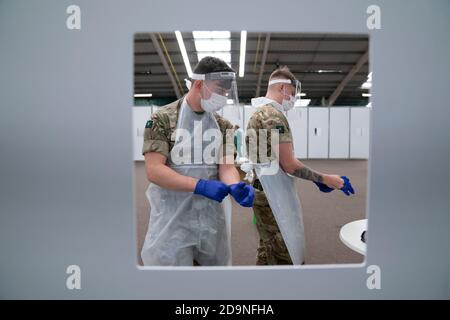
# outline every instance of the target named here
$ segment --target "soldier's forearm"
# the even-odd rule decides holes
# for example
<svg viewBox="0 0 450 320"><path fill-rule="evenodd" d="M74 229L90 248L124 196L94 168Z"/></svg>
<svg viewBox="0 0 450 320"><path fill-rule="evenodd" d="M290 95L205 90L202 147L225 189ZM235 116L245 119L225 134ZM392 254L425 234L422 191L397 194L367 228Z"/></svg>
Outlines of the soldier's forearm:
<svg viewBox="0 0 450 320"><path fill-rule="evenodd" d="M295 171L291 174L299 178L312 181L314 182L318 182L323 183L324 179L324 177L322 173L318 172L315 171L306 166L303 166Z"/></svg>
<svg viewBox="0 0 450 320"><path fill-rule="evenodd" d="M199 179L188 176L182 175L175 171L171 168L164 164L165 158L157 153L145 153L145 165L146 169L147 177L150 182L155 184L165 189L179 191L189 192L193 192Z"/></svg>
<svg viewBox="0 0 450 320"><path fill-rule="evenodd" d="M239 183L240 179L239 173L235 167L234 164L220 164L219 167L219 179L223 182L228 185Z"/></svg>

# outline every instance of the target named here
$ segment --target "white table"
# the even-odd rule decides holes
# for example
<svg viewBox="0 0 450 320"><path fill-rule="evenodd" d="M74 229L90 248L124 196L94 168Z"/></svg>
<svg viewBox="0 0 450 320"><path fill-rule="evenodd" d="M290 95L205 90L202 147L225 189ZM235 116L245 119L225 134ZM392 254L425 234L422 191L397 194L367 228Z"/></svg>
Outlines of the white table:
<svg viewBox="0 0 450 320"><path fill-rule="evenodd" d="M351 249L365 256L366 250L366 245L361 239L361 235L363 231L367 230L367 219L363 219L361 220L357 220L346 224L341 228L339 236L341 241L347 246ZM367 238L367 231L366 233L366 240Z"/></svg>

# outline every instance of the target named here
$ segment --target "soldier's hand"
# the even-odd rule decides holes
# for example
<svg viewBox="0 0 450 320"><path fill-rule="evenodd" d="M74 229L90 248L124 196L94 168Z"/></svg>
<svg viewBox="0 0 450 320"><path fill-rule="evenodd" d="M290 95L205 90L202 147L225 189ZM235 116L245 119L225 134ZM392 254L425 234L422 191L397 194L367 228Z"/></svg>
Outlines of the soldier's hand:
<svg viewBox="0 0 450 320"><path fill-rule="evenodd" d="M340 189L342 192L348 196L351 194L355 194L354 190L350 182L349 178L345 176L331 175L324 175L324 183L330 188L336 189Z"/></svg>
<svg viewBox="0 0 450 320"><path fill-rule="evenodd" d="M229 186L230 188L230 193L237 202L242 206L246 207L250 207L253 205L254 197L254 189L251 185L247 185L243 182L239 182L238 184L234 184Z"/></svg>
<svg viewBox="0 0 450 320"><path fill-rule="evenodd" d="M210 199L220 202L228 195L230 189L227 185L220 181L216 180L208 180L200 179L197 183L194 192L196 194L202 195Z"/></svg>
<svg viewBox="0 0 450 320"><path fill-rule="evenodd" d="M344 185L344 181L340 176L336 175L329 175L325 174L324 176L323 174L323 183L329 187L335 189L341 189Z"/></svg>

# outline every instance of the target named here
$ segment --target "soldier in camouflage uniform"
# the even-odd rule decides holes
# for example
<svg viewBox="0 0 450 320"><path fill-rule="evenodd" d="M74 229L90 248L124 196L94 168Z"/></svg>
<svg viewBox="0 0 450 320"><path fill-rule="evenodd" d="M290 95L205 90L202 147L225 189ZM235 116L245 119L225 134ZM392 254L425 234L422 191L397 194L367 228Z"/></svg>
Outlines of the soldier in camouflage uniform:
<svg viewBox="0 0 450 320"><path fill-rule="evenodd" d="M330 175L316 172L307 167L294 157L292 144L293 138L287 118L283 113L293 107L293 97L296 93L293 86L287 82L295 83L296 79L286 66L274 71L270 76L268 90L266 97L253 99L252 104L259 107L249 120L247 128L246 144L250 155L257 155L257 159L250 159L254 162L262 162L259 147L260 138L266 139L266 135L262 138L259 129L265 129L267 137L267 152L265 156L267 160L274 160L271 150L271 130L277 130L279 138L279 152L278 159L282 170L296 177L313 181L322 192L329 192L335 189L342 189L346 194L352 192L350 182L336 175ZM253 184L255 191L255 198L253 209L255 215L257 228L260 238L257 254L257 265L290 265L292 261L281 233L260 182L257 178ZM249 143L249 132L252 128L255 132L258 144ZM271 86L271 80L286 79L286 83L276 83Z"/></svg>
<svg viewBox="0 0 450 320"><path fill-rule="evenodd" d="M260 182L256 179L253 185L255 189L255 198L253 206L253 210L255 215L257 229L260 236L256 265L286 265L293 264L283 239ZM259 107L249 120L247 130L254 129L257 137L257 141L265 137L260 137L259 129L267 129L267 152L266 156L268 160L273 160L271 146L271 130L278 130L279 137L278 138L280 143L292 143L293 141L291 130L287 119L284 114L269 104ZM259 145L250 145L249 140L247 135L246 140L248 153L257 155L257 162L260 162L259 150L252 150L252 148L257 148Z"/></svg>
<svg viewBox="0 0 450 320"><path fill-rule="evenodd" d="M229 265L231 257L226 214L220 203L229 194L242 206L251 207L254 197L253 187L240 183L240 176L234 165L234 126L215 112L226 105L229 90L234 82L234 71L222 60L211 57L204 57L194 69L193 82L187 95L155 112L147 122L145 127L143 149L147 176L150 184L146 194L151 206L149 227L141 253L144 265L168 265L172 266L207 265ZM196 142L195 137L199 132L201 139L208 129L221 134L222 141L218 140L218 150L214 152L212 163L205 159L205 154L200 154L201 159L196 159L196 150L202 150L207 141ZM182 150L183 156L187 151L188 163L177 163L177 152L170 152L180 145L187 148ZM189 137L176 135L187 131ZM214 142L221 136L214 136Z"/></svg>

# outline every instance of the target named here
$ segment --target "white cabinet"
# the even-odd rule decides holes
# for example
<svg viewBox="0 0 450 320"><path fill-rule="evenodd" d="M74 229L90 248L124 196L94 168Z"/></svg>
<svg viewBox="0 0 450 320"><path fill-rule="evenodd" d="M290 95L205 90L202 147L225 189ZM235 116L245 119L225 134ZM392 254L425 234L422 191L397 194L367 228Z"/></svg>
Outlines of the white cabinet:
<svg viewBox="0 0 450 320"><path fill-rule="evenodd" d="M309 111L308 120L309 118L308 139L308 158L317 159L324 158L328 158L328 127L329 108L317 107L310 107L308 113ZM296 139L295 135L293 139Z"/></svg>
<svg viewBox="0 0 450 320"><path fill-rule="evenodd" d="M133 138L133 158L136 162L136 160L144 160L142 153L143 139L146 122L151 119L152 110L152 106L146 107L133 107L133 122L132 126L133 130L132 132Z"/></svg>
<svg viewBox="0 0 450 320"><path fill-rule="evenodd" d="M329 146L329 158L340 159L349 158L349 144L350 139L349 135L350 121L350 113L349 108L345 107L334 107L330 109L330 132L329 137L330 141Z"/></svg>
<svg viewBox="0 0 450 320"><path fill-rule="evenodd" d="M350 115L350 158L363 159L368 159L369 155L369 143L370 121L370 116L371 108L366 107L356 108L351 108Z"/></svg>
<svg viewBox="0 0 450 320"><path fill-rule="evenodd" d="M307 158L307 146L308 140L307 136L308 116L308 108L304 107L295 107L287 112L287 117L292 134L293 138L293 145L296 158Z"/></svg>

